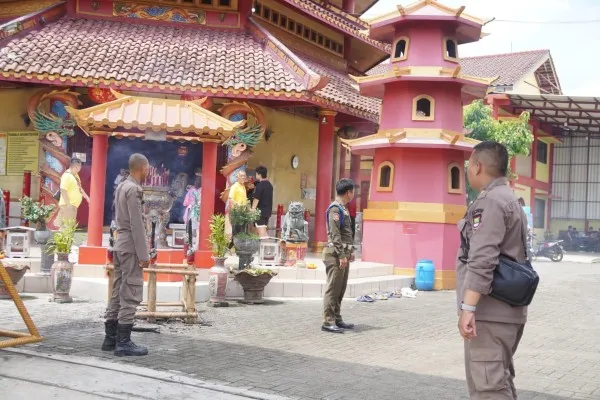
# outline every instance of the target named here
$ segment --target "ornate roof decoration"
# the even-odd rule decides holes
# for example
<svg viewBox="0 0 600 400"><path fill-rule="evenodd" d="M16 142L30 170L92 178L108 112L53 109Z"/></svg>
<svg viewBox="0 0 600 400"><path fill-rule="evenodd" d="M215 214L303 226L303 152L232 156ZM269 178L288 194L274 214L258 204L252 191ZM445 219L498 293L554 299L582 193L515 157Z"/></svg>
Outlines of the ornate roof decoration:
<svg viewBox="0 0 600 400"><path fill-rule="evenodd" d="M194 134L206 138L223 140L230 136L235 129L244 123L244 121L233 122L205 109L201 105L206 99L194 101L187 101L124 95L113 90L112 94L117 98L115 100L88 108L79 110L69 107L65 108L81 128L89 134L95 130L115 129L131 129L144 131L149 130L156 132L162 131Z"/></svg>

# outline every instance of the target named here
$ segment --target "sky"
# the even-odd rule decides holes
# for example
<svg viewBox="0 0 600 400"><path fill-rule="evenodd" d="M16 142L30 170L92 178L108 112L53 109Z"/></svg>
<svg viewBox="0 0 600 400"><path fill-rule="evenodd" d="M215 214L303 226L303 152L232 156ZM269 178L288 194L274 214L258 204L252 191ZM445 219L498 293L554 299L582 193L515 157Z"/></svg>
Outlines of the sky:
<svg viewBox="0 0 600 400"><path fill-rule="evenodd" d="M459 55L463 57L543 49L549 48L564 95L595 96L600 98L600 0L440 0L440 3L456 8L465 5L465 13L487 20L493 18L497 20L524 21L529 23L494 21L486 25L482 31L491 34L474 44L460 45ZM412 4L416 0L380 0L377 4L365 13L365 17L372 18L395 9L397 4L405 6ZM591 21L596 20L590 23L539 23L543 21Z"/></svg>

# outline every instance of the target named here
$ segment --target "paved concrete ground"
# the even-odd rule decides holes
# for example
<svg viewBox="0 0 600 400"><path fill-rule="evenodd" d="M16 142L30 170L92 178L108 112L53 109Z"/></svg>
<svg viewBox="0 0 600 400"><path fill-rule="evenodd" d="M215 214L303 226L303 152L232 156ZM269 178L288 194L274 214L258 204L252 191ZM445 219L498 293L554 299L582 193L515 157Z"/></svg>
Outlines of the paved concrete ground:
<svg viewBox="0 0 600 400"><path fill-rule="evenodd" d="M36 345L28 345L26 349L42 353L92 357L131 366L139 366L181 374L215 383L293 398L312 399L367 399L371 398L453 400L466 398L462 354L462 342L457 331L453 291L421 293L414 299L391 299L370 304L345 301L342 308L345 319L359 324L355 332L338 335L320 333L321 302L312 300L279 302L275 301L261 306L244 306L216 309L201 307L203 320L211 325L185 326L179 323L160 325L160 333L136 333L135 340L150 346L151 353L148 357L119 359L98 350L103 337L102 316L104 305L99 303L52 304L42 297L25 301L46 340ZM520 391L520 399L600 399L600 316L597 305L600 298L600 264L542 262L535 263L542 279L516 360L517 375L516 384ZM10 303L0 302L0 327L15 328L17 319Z"/></svg>

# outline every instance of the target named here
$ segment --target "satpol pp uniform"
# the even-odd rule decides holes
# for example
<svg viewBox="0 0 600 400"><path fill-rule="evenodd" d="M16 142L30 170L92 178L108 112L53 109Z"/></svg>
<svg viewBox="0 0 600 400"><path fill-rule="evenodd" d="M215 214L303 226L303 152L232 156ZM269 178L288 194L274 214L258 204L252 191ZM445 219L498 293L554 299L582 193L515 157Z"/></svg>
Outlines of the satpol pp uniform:
<svg viewBox="0 0 600 400"><path fill-rule="evenodd" d="M328 243L323 252L323 259L326 267L327 279L326 289L324 295L324 326L336 326L340 328L352 329L354 325L344 323L340 311L343 298L346 290L349 271L349 265L345 268L340 268L340 259L346 258L349 262L354 252L352 224L349 212L345 205L336 200L328 208L326 212L327 224Z"/></svg>
<svg viewBox="0 0 600 400"><path fill-rule="evenodd" d="M150 259L146 234L142 211L143 189L133 177L130 176L117 187L115 197L115 219L117 227L117 237L114 249L114 285L112 289L112 295L106 311L106 338L102 348L108 350L115 349L115 355L147 355L147 348L135 345L130 338L137 306L141 303L143 292L143 271L139 264Z"/></svg>
<svg viewBox="0 0 600 400"><path fill-rule="evenodd" d="M501 254L523 262L527 257L525 246L527 227L527 220L516 196L508 185L506 178L500 178L493 181L483 190L468 209L466 215L459 223L462 243L457 262L457 291L459 311L466 289L482 294L475 311L476 329L477 336L469 340L464 340L466 377L471 399L502 400L517 399L516 389L513 382L515 375L513 357L520 341L527 318L527 307L513 307L489 296L494 270Z"/></svg>

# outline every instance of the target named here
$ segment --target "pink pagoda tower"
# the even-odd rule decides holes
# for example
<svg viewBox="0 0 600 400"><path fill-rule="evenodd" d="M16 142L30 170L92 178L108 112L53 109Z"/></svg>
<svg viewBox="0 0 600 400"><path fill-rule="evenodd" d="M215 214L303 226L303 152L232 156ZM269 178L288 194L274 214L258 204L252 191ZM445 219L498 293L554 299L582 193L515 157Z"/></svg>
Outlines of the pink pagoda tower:
<svg viewBox="0 0 600 400"><path fill-rule="evenodd" d="M483 20L464 14L464 7L453 9L432 0L423 0L407 7L397 6L397 10L369 21L371 38L392 43L392 54L387 70L371 76L353 77L359 85L361 94L383 99L379 130L376 134L353 140L345 140L344 144L355 154L372 156L374 161L368 205L363 214L363 260L395 265L395 273L412 275L417 261L421 259L433 260L435 267L435 289L453 289L455 285L455 263L460 240L456 224L466 212L466 199L464 163L477 141L465 137L463 130L463 106L475 99L484 97L491 79L484 79L463 75L459 64L458 45L478 41L482 35Z"/></svg>

